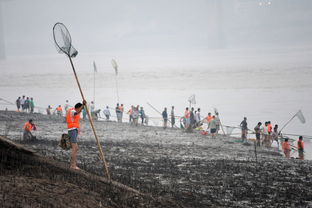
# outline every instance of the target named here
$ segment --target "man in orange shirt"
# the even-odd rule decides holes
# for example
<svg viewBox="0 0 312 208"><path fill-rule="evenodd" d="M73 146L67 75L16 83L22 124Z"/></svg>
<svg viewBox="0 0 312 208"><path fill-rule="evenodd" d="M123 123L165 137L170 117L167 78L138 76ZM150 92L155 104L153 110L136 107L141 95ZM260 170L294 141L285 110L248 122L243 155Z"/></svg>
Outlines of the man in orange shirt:
<svg viewBox="0 0 312 208"><path fill-rule="evenodd" d="M36 130L36 128L35 124L34 124L32 119L31 119L26 123L25 123L24 127L23 136L23 140L25 141L29 140L36 139L36 137L32 135L31 131L34 130Z"/></svg>
<svg viewBox="0 0 312 208"><path fill-rule="evenodd" d="M304 160L304 146L303 137L301 136L299 136L299 140L298 140L297 144L299 159Z"/></svg>
<svg viewBox="0 0 312 208"><path fill-rule="evenodd" d="M62 116L63 114L61 105L59 105L56 109L56 111L58 116Z"/></svg>
<svg viewBox="0 0 312 208"><path fill-rule="evenodd" d="M70 108L68 111L66 115L66 120L69 138L70 138L71 147L70 166L71 169L79 170L79 168L77 166L77 154L78 148L77 139L80 132L80 124L79 126L80 115L79 115L84 107L86 106L86 102L84 99L83 104L79 103L76 104L74 108Z"/></svg>
<svg viewBox="0 0 312 208"><path fill-rule="evenodd" d="M286 158L289 158L290 156L290 150L291 152L290 146L288 142L288 138L285 138L285 140L282 144L282 148Z"/></svg>

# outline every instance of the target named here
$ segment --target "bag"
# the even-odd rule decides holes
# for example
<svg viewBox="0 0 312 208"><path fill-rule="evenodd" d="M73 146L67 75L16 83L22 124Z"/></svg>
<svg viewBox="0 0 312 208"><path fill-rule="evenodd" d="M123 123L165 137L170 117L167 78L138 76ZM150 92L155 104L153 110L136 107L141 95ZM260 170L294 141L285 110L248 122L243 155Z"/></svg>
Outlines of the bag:
<svg viewBox="0 0 312 208"><path fill-rule="evenodd" d="M65 150L69 150L71 147L70 139L69 135L64 133L63 135L62 133L62 135L59 146L63 149Z"/></svg>

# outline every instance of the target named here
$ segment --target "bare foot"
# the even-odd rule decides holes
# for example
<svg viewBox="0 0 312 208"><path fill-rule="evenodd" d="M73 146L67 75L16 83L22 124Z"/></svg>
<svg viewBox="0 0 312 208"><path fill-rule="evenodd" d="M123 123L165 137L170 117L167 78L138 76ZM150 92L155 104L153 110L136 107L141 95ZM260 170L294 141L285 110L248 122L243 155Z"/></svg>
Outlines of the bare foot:
<svg viewBox="0 0 312 208"><path fill-rule="evenodd" d="M80 168L76 166L71 166L70 169L79 170L80 170Z"/></svg>

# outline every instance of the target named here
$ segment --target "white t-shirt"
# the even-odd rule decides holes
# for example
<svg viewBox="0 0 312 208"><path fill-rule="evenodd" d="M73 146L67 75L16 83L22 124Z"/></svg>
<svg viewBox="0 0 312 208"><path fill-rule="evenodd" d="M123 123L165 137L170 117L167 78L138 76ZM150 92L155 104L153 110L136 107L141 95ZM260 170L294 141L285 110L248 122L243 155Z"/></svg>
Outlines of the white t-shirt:
<svg viewBox="0 0 312 208"><path fill-rule="evenodd" d="M20 99L20 104L23 105L24 105L25 101L25 99L23 98Z"/></svg>
<svg viewBox="0 0 312 208"><path fill-rule="evenodd" d="M93 112L95 109L95 105L93 104L90 105L91 112Z"/></svg>
<svg viewBox="0 0 312 208"><path fill-rule="evenodd" d="M109 115L110 117L110 113L109 109L105 108L107 109L104 109L103 113L105 114L103 115Z"/></svg>

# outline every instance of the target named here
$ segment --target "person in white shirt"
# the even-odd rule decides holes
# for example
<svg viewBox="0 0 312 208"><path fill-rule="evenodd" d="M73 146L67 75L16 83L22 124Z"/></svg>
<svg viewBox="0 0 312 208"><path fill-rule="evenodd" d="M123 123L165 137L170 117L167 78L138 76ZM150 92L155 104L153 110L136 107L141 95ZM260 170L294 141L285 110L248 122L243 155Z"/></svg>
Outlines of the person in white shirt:
<svg viewBox="0 0 312 208"><path fill-rule="evenodd" d="M25 99L26 101L25 96L26 95L23 95L20 101L20 103L22 108L22 112L24 112L25 108L24 103L25 105Z"/></svg>
<svg viewBox="0 0 312 208"><path fill-rule="evenodd" d="M109 120L111 115L109 110L109 106L106 106L106 109L103 110L103 112L105 116L107 121Z"/></svg>
<svg viewBox="0 0 312 208"><path fill-rule="evenodd" d="M70 101L66 100L66 102L64 106L65 112L66 114L67 112L68 111L70 106L68 102Z"/></svg>
<svg viewBox="0 0 312 208"><path fill-rule="evenodd" d="M200 126L201 118L200 112L200 108L198 108L196 113L195 116L196 126Z"/></svg>

